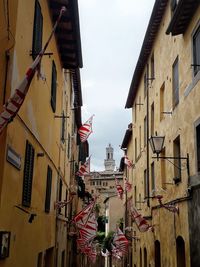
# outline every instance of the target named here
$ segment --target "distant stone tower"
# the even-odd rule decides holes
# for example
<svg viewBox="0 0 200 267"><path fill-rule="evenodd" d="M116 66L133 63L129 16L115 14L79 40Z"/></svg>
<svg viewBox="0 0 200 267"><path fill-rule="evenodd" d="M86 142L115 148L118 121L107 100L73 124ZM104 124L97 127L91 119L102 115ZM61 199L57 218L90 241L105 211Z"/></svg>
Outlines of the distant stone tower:
<svg viewBox="0 0 200 267"><path fill-rule="evenodd" d="M106 149L106 159L104 161L105 170L108 171L114 171L115 167L115 160L113 158L113 154L114 150L111 145L110 143L109 145Z"/></svg>

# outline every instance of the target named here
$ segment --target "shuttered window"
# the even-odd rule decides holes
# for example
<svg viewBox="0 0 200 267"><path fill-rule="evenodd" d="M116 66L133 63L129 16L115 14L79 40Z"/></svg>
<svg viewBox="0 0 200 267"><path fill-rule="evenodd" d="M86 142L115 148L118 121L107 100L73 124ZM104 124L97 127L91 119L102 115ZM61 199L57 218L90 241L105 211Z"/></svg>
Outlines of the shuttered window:
<svg viewBox="0 0 200 267"><path fill-rule="evenodd" d="M26 145L25 157L24 170L23 189L22 201L22 205L25 206L30 207L31 203L32 185L33 174L34 162L34 152L35 152L33 147L27 140Z"/></svg>
<svg viewBox="0 0 200 267"><path fill-rule="evenodd" d="M43 18L41 10L41 7L38 1L39 0L36 0L35 3L35 8L34 21L33 36L32 51L32 55L35 60L36 57L40 52L42 48L42 42L43 24Z"/></svg>
<svg viewBox="0 0 200 267"><path fill-rule="evenodd" d="M197 171L200 172L200 126L199 124L196 128L196 141L197 149L196 147L197 155Z"/></svg>
<svg viewBox="0 0 200 267"><path fill-rule="evenodd" d="M52 76L51 91L51 106L54 113L55 113L56 109L56 99L57 83L57 74L55 62L53 60L52 65Z"/></svg>
<svg viewBox="0 0 200 267"><path fill-rule="evenodd" d="M173 86L172 84L173 88L173 109L179 102L179 77L178 62L178 57L177 57L174 63L172 68L173 74Z"/></svg>
<svg viewBox="0 0 200 267"><path fill-rule="evenodd" d="M50 210L51 199L51 195L52 179L52 170L48 165L47 171L47 175L46 190L45 206L45 212L47 212L47 214Z"/></svg>
<svg viewBox="0 0 200 267"><path fill-rule="evenodd" d="M194 77L200 70L200 26L195 33L193 37L193 56L194 72Z"/></svg>

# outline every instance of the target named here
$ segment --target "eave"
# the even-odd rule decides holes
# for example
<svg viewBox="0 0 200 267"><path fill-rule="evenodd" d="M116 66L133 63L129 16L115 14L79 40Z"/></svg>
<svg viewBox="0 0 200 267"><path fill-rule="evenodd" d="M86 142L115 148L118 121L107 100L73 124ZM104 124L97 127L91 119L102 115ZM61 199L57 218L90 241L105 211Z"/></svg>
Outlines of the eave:
<svg viewBox="0 0 200 267"><path fill-rule="evenodd" d="M64 6L68 9L63 15L55 33L58 47L63 68L68 69L75 69L83 66L82 62L81 41L80 34L79 19L78 4L77 0L48 0L52 18L53 24L57 20L61 7Z"/></svg>
<svg viewBox="0 0 200 267"><path fill-rule="evenodd" d="M160 26L161 21L163 17L168 1L169 0L156 0L151 16L145 36L140 53L136 66L133 76L128 95L126 103L125 108L132 108L133 104L137 91L143 72L146 64L151 53L154 42L155 39Z"/></svg>
<svg viewBox="0 0 200 267"><path fill-rule="evenodd" d="M132 128L128 128L126 131L125 136L124 134L124 138L121 145L121 149L127 149L127 148L132 136Z"/></svg>
<svg viewBox="0 0 200 267"><path fill-rule="evenodd" d="M170 32L173 36L181 34L184 34L190 22L200 3L199 0L179 0L179 1L175 10L172 18L168 27L166 31L166 34L170 34Z"/></svg>

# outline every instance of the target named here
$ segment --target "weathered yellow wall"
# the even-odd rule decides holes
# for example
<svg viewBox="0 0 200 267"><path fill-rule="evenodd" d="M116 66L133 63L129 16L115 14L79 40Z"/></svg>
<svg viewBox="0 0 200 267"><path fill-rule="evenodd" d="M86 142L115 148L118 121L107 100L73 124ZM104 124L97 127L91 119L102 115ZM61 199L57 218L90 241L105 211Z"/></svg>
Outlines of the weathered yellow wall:
<svg viewBox="0 0 200 267"><path fill-rule="evenodd" d="M70 183L71 154L67 158L67 143L68 133L72 136L72 125L73 115L71 97L72 92L70 74L64 75L61 64L55 38L53 37L46 51L54 53L51 57L43 56L41 64L41 71L47 79L44 81L35 74L24 102L18 114L13 121L8 126L0 137L1 150L0 157L0 230L11 231L10 253L9 257L4 260L0 261L0 266L12 267L33 266L37 266L37 260L39 251L43 253L43 263L45 264L44 256L47 249L53 248L52 256L54 257L56 248L58 248L58 265L61 261L61 251L66 250L67 234L67 227L63 227L66 220L63 207L59 216L58 228L56 233L56 211L54 208L54 204L57 198L57 188L59 176L63 181L62 200L65 200L65 195ZM14 46L11 50L11 58L9 66L8 74L7 92L6 97L10 97L10 88L13 93L19 83L23 78L28 68L32 62L32 58L29 54L32 48L32 44L34 9L35 1L28 1L21 0L10 2L11 31L15 39ZM35 150L35 158L33 176L31 208L22 207L23 174L24 166L26 139L32 144ZM5 70L5 60L3 59L5 50L13 44L13 40L7 41L5 27L3 9L3 3L0 3L0 25L4 25L0 30L0 37L1 41L0 52L0 91L2 92ZM52 28L52 24L47 1L41 0L40 2L43 16L43 46L50 35ZM50 103L51 91L51 83L52 61L54 59L57 70L57 80L56 111L54 115ZM48 214L44 211L46 188L47 166L49 165L53 169L52 177L51 208ZM11 146L21 157L21 161L22 165L19 171L6 161L6 156L3 146ZM60 140L61 134L61 126L62 120L54 118L55 115L61 115L63 110L67 116L66 135L66 141L63 145ZM28 222L29 215L15 207L16 205L21 207L28 211L37 214L31 225ZM78 156L76 145L73 153L76 160ZM37 157L37 153L44 153L44 157ZM61 242L57 239L62 237ZM53 264L53 259L52 257L51 265Z"/></svg>
<svg viewBox="0 0 200 267"><path fill-rule="evenodd" d="M199 81L193 86L194 80L191 66L192 62L192 33L199 20L200 9L197 10L185 34L173 37L165 34L171 18L170 5L168 4L164 17L160 25L160 28L153 46L155 66L155 80L149 85L149 114L151 117L150 108L154 101L155 122L155 130L160 135L165 135L165 156L173 156L173 140L180 134L181 150L181 156L184 157L188 152L190 157L190 173L193 177L196 173L195 132L194 123L200 116L199 108L200 90ZM185 240L186 266L190 266L188 222L188 214L187 201L178 202L179 214L174 214L162 208L153 209L158 203L156 199L150 200L150 209L147 205L147 200L143 203L139 204L134 202L135 195L133 197L133 203L137 208L141 208L140 213L145 216L152 216L152 220L147 221L151 224L155 225L155 232L140 233L134 223L133 226L140 240L136 242L136 253L133 245L133 264L139 264L140 248L142 249L142 257L143 259L145 246L147 250L147 263L154 267L154 241L159 239L161 246L161 265L166 267L169 266L176 266L176 238L180 235ZM139 201L139 193L144 201L144 171L147 167L146 162L146 157L147 149L144 145L144 118L147 114L146 107L146 98L144 98L144 89L143 74L132 109L133 115L133 142L130 146L133 148L133 159L135 158L134 141L136 136L139 148L139 128L141 125L142 131L141 139L142 141L142 149L138 153L138 157L136 161L136 167L133 171L133 186L137 186L137 193L136 200ZM155 194L162 194L164 203L179 198L183 198L187 196L188 180L186 162L183 161L182 180L178 185L162 184L161 177L161 162L152 158L151 147L150 150L150 164L154 161L155 166L156 188ZM172 66L178 54L179 58L179 103L174 110L172 104ZM172 115L164 115L160 122L160 89L165 82L164 105L164 111L172 111ZM174 173L174 166L165 160L166 172L165 182L169 183L173 183ZM137 105L137 118L135 122L135 103L139 103L140 98L143 105L140 109ZM186 89L189 85L192 88L189 94L185 96ZM151 171L150 173L150 194L151 192ZM150 64L150 57L148 63Z"/></svg>

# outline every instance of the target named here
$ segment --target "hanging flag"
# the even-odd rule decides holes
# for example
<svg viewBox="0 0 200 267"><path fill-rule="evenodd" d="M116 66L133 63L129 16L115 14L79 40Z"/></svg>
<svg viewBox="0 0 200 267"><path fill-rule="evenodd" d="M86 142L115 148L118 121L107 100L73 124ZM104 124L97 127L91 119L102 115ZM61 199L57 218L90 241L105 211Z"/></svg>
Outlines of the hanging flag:
<svg viewBox="0 0 200 267"><path fill-rule="evenodd" d="M36 58L32 64L28 69L24 78L19 85L12 96L8 99L6 105L5 103L4 109L0 114L0 134L6 126L6 125L13 120L13 119L17 114L24 101L25 97L27 93L31 82L37 69L38 69L42 58L52 37L63 14L66 10L66 8L62 7L58 18L48 39L44 47Z"/></svg>
<svg viewBox="0 0 200 267"><path fill-rule="evenodd" d="M124 162L127 166L129 169L134 167L134 165L131 160L129 160L127 155L125 155L124 158Z"/></svg>
<svg viewBox="0 0 200 267"><path fill-rule="evenodd" d="M126 192L130 192L132 188L132 184L129 183L126 177L125 176L124 183L124 184Z"/></svg>
<svg viewBox="0 0 200 267"><path fill-rule="evenodd" d="M81 229L81 228L85 226L94 207L95 201L92 202L82 210L73 218L72 222L74 222L77 228Z"/></svg>
<svg viewBox="0 0 200 267"><path fill-rule="evenodd" d="M110 256L110 253L106 248L105 253L102 249L101 251L101 255L104 257L106 257Z"/></svg>
<svg viewBox="0 0 200 267"><path fill-rule="evenodd" d="M117 259L121 260L122 256L123 256L121 251L113 244L111 244L111 246L112 256L116 258Z"/></svg>
<svg viewBox="0 0 200 267"><path fill-rule="evenodd" d="M89 136L92 132L92 122L94 115L93 115L79 128L78 133L79 133L81 142L85 142L88 138Z"/></svg>
<svg viewBox="0 0 200 267"><path fill-rule="evenodd" d="M96 237L98 225L96 218L94 213L91 213L89 217L87 222L86 222L85 226L82 227L79 231L80 235L83 240L90 241Z"/></svg>
<svg viewBox="0 0 200 267"><path fill-rule="evenodd" d="M124 193L122 186L120 185L118 180L116 179L118 178L115 178L115 182L118 196L122 201L123 197L123 191Z"/></svg>
<svg viewBox="0 0 200 267"><path fill-rule="evenodd" d="M128 241L124 234L119 227L118 227L114 235L113 242L113 243L118 250L119 248L119 250L122 254L126 254L127 253L128 245Z"/></svg>
<svg viewBox="0 0 200 267"><path fill-rule="evenodd" d="M144 232L152 230L151 231L153 232L154 230L153 226L150 226L146 220L142 217L142 215L137 212L137 209L132 206L131 209L131 214L132 218L135 222L140 232Z"/></svg>
<svg viewBox="0 0 200 267"><path fill-rule="evenodd" d="M173 205L175 204L163 204L162 201L163 196L162 195L158 195L154 197L157 198L158 201L161 206L166 209L170 211L171 212L175 213L179 213L179 209L178 206Z"/></svg>
<svg viewBox="0 0 200 267"><path fill-rule="evenodd" d="M84 164L80 166L79 170L77 173L76 171L76 175L80 176L84 176L89 174L90 172L90 159L91 155Z"/></svg>

